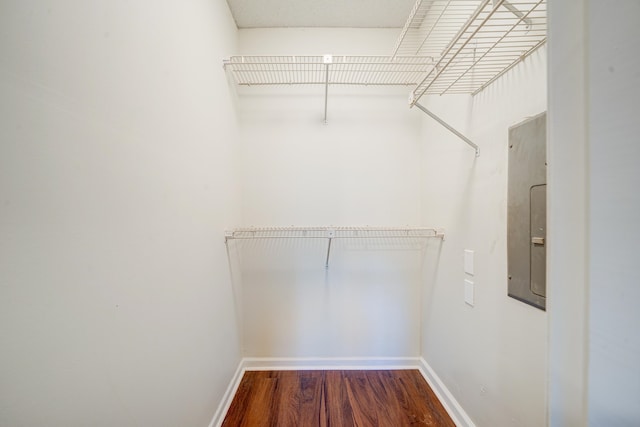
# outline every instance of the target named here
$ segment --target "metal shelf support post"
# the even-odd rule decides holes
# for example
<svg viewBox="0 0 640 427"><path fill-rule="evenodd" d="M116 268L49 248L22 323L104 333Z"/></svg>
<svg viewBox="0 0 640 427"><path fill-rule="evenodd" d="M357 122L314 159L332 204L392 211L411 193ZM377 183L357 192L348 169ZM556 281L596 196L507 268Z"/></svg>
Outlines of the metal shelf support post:
<svg viewBox="0 0 640 427"><path fill-rule="evenodd" d="M328 229L327 232L328 243L326 260L325 265L325 269L329 270L329 263L331 247L332 241L335 236L335 230L331 229Z"/></svg>
<svg viewBox="0 0 640 427"><path fill-rule="evenodd" d="M323 55L323 61L325 65L325 92L324 115L324 122L325 126L328 123L327 120L328 92L329 80L329 67L333 62L332 55Z"/></svg>

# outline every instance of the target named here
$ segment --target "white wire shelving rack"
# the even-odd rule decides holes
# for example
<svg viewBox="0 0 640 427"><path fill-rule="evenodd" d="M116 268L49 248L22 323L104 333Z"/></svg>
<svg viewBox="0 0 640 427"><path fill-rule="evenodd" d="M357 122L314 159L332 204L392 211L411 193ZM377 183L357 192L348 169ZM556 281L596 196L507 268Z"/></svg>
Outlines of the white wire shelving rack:
<svg viewBox="0 0 640 427"><path fill-rule="evenodd" d="M393 55L426 55L436 58L435 64L424 76L412 93L410 104L415 105L424 94L439 95L461 93L474 95L481 91L544 44L547 36L546 0L417 0L415 5L396 43Z"/></svg>
<svg viewBox="0 0 640 427"><path fill-rule="evenodd" d="M545 43L547 30L546 0L417 0L390 56L323 55L232 56L224 61L224 68L232 73L237 84L247 86L272 85L353 85L376 86L393 85L416 86L413 95L412 106L425 94L478 93Z"/></svg>
<svg viewBox="0 0 640 427"><path fill-rule="evenodd" d="M359 56L337 55L291 55L289 56L233 56L223 62L225 69L231 71L237 84L246 86L273 85L285 86L290 85L345 85L408 86L415 85L423 79L425 73L432 68L435 62L433 58L417 56Z"/></svg>
<svg viewBox="0 0 640 427"><path fill-rule="evenodd" d="M293 226L289 227L259 227L237 228L225 232L225 245L231 240L274 239L324 239L328 240L325 268L329 267L332 240L342 238L350 239L413 238L438 238L444 240L445 235L442 229L423 227L364 227L344 226L300 227Z"/></svg>
<svg viewBox="0 0 640 427"><path fill-rule="evenodd" d="M479 148L475 143L419 103L423 95L477 94L546 43L547 33L547 16L546 0L417 0L390 56L306 55L252 56L233 56L223 62L225 69L232 73L238 85L251 86L324 85L324 121L327 122L328 88L333 85L378 86L415 86L409 97L409 107L416 106L471 146L479 156Z"/></svg>
<svg viewBox="0 0 640 427"><path fill-rule="evenodd" d="M418 102L424 95L467 94L476 95L544 44L547 36L546 0L417 0L396 43L393 55L427 55L436 58L434 66L428 71L409 96L410 107L415 106L453 133L474 149L477 158L479 154L479 146Z"/></svg>
<svg viewBox="0 0 640 427"><path fill-rule="evenodd" d="M372 86L413 86L419 83L425 74L434 64L433 58L416 56L395 56L305 55L288 55L284 56L233 56L223 62L224 68L232 73L237 84L243 86L279 86L302 85L324 85L324 121L327 122L328 88L333 85Z"/></svg>

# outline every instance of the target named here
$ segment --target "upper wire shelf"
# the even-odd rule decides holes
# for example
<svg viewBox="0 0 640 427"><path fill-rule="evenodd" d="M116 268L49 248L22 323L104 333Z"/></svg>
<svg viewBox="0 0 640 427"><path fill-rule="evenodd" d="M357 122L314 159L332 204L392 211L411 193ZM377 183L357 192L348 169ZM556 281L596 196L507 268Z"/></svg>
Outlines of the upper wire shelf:
<svg viewBox="0 0 640 427"><path fill-rule="evenodd" d="M409 97L410 107L416 106L462 139L479 153L477 145L418 103L424 94L477 94L547 42L547 15L546 0L417 0L390 56L305 55L267 56L233 56L224 61L224 68L231 72L239 85L324 85L324 120L327 124L328 87L332 85L389 86L415 86Z"/></svg>
<svg viewBox="0 0 640 427"><path fill-rule="evenodd" d="M411 106L415 104L424 94L446 94L457 93L476 94L482 90L545 43L547 35L546 0L417 0L415 5L397 41L393 55L422 55L435 57L435 64L423 77L412 94Z"/></svg>
<svg viewBox="0 0 640 427"><path fill-rule="evenodd" d="M418 84L434 64L433 58L417 56L392 56L304 55L291 55L287 56L233 56L224 61L224 68L232 72L237 84L249 86L256 85L349 85L408 86Z"/></svg>

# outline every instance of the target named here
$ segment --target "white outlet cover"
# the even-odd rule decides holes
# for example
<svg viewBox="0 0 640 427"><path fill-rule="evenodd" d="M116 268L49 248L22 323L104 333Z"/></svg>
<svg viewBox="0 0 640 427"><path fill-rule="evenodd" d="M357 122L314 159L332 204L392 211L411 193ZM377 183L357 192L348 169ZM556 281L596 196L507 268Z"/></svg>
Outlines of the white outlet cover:
<svg viewBox="0 0 640 427"><path fill-rule="evenodd" d="M464 269L465 273L470 275L474 275L474 251L472 250L464 250Z"/></svg>
<svg viewBox="0 0 640 427"><path fill-rule="evenodd" d="M474 305L474 284L472 281L465 279L464 282L464 302L473 307Z"/></svg>

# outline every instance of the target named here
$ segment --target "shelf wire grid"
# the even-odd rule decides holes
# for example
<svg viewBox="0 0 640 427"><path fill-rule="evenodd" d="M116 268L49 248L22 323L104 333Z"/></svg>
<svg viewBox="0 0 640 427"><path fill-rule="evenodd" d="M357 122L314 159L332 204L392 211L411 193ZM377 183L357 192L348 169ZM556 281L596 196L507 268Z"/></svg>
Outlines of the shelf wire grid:
<svg viewBox="0 0 640 427"><path fill-rule="evenodd" d="M259 227L237 228L226 232L225 236L227 240L238 239L262 239L285 238L320 238L324 239L333 238L428 238L433 237L444 238L444 231L439 229L424 227L356 227L352 226L346 227L333 227L329 226L323 227L292 227Z"/></svg>
<svg viewBox="0 0 640 427"><path fill-rule="evenodd" d="M545 43L547 31L546 0L418 0L415 5L396 43L393 54L400 56L412 55L429 56L435 58L435 64L425 74L413 92L412 106L425 94L469 93L475 95Z"/></svg>
<svg viewBox="0 0 640 427"><path fill-rule="evenodd" d="M433 58L420 56L354 56L346 55L332 56L329 63L325 62L325 56L293 56L233 56L224 62L225 69L231 71L237 84L246 86L261 85L274 85L278 86L295 85L343 85L410 86L417 85L428 71L433 68L434 62Z"/></svg>

